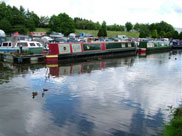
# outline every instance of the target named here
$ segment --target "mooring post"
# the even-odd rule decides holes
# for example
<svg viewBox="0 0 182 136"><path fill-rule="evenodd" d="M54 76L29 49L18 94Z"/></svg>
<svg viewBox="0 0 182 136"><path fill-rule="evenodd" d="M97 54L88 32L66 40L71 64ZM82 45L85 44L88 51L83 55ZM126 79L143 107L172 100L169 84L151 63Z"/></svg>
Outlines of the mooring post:
<svg viewBox="0 0 182 136"><path fill-rule="evenodd" d="M19 48L20 50L20 54L22 54L23 53L22 46L21 44Z"/></svg>

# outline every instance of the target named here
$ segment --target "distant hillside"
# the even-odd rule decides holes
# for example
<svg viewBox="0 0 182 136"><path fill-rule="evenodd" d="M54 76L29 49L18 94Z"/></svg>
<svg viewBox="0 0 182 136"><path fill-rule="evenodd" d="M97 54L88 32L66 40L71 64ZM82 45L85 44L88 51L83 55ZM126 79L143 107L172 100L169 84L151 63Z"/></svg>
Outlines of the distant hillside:
<svg viewBox="0 0 182 136"><path fill-rule="evenodd" d="M131 37L135 38L139 37L139 33L137 32L127 32L113 31L107 31L107 37L116 37L118 35L126 35L127 37ZM94 35L92 36L97 36L98 30L85 30L77 29L76 32L78 34L82 32L84 33L88 33Z"/></svg>
<svg viewBox="0 0 182 136"><path fill-rule="evenodd" d="M137 32L127 32L113 31L107 31L107 35L109 35L106 37L116 37L118 35L126 35L127 37L131 37L135 38L139 37L139 33ZM86 30L76 29L75 33L77 34L82 33L87 33L91 34L96 37L98 32L98 30ZM36 30L34 31L39 32L49 32L50 29L48 28L36 28Z"/></svg>

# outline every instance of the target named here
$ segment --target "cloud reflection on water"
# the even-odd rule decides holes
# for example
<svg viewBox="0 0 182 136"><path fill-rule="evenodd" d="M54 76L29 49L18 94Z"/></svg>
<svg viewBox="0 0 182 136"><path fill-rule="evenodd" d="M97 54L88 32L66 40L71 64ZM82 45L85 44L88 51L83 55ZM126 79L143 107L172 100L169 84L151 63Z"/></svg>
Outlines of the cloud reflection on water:
<svg viewBox="0 0 182 136"><path fill-rule="evenodd" d="M8 136L13 134L18 135L38 136L43 135L48 136L52 135L56 136L63 135L117 135L155 135L161 127L164 120L168 119L166 108L170 105L176 106L180 105L182 96L182 90L181 86L182 82L181 74L181 56L179 55L177 61L169 60L168 57L168 53L150 55L145 58L137 58L133 61L130 59L122 59L106 61L104 64L100 63L96 63L98 67L94 67L94 64L82 65L82 73L63 75L60 72L56 78L55 74L45 81L45 69L41 69L28 74L23 77L14 77L9 83L5 83L0 86L0 106L3 110L0 113L0 123L3 124L0 128L0 135ZM40 96L43 86L49 89L44 98ZM31 99L31 92L37 90L39 94L35 99ZM3 90L3 88L7 88L9 86L11 88ZM16 86L15 90L12 89ZM61 66L59 70L61 71Z"/></svg>

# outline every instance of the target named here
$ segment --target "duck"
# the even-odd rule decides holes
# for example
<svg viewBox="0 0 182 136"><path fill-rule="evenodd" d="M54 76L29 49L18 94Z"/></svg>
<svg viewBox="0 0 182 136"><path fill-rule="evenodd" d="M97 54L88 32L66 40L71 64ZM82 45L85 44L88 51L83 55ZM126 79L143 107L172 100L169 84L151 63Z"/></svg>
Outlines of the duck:
<svg viewBox="0 0 182 136"><path fill-rule="evenodd" d="M43 88L44 93L45 91L49 91L47 90L49 89Z"/></svg>

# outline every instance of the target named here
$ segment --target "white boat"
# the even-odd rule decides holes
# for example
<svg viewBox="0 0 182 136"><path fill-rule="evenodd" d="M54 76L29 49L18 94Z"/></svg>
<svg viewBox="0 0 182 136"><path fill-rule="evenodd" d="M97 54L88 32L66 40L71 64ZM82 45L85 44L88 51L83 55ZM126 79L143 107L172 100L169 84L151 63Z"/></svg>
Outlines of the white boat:
<svg viewBox="0 0 182 136"><path fill-rule="evenodd" d="M64 37L64 34L60 33L52 32L49 36L54 39L55 38L60 38Z"/></svg>
<svg viewBox="0 0 182 136"><path fill-rule="evenodd" d="M15 43L17 44L12 45L14 44L10 41L5 41L7 42L3 42L0 47L0 52L7 53L19 52L21 50L25 51L30 54L41 54L43 49L43 45L41 43L34 41L19 41Z"/></svg>

